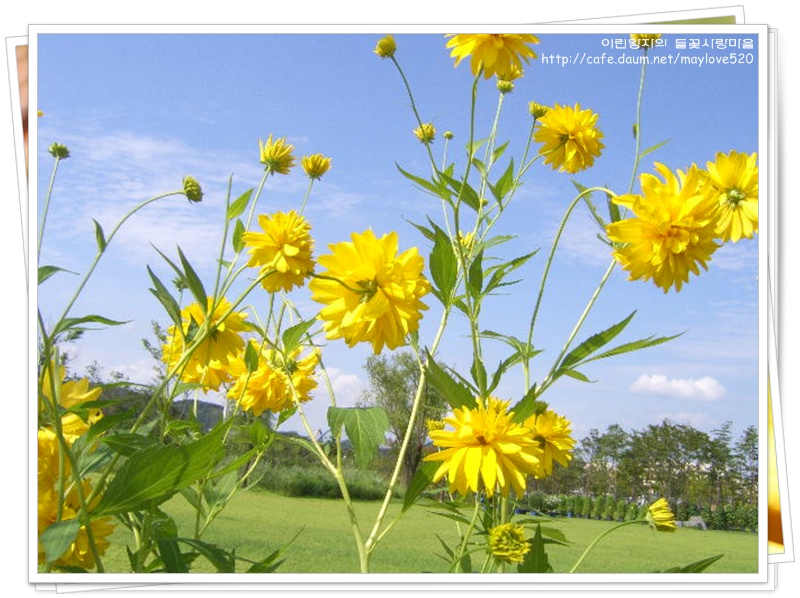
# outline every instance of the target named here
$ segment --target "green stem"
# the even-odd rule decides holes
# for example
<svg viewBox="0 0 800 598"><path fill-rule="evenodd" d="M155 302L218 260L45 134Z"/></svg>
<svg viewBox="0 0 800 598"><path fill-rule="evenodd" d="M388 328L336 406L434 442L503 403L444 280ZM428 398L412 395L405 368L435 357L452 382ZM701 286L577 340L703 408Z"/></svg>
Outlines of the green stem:
<svg viewBox="0 0 800 598"><path fill-rule="evenodd" d="M633 520L621 523L607 530L596 537L584 551L577 561L573 566L568 573L574 573L588 554L598 543L602 539L619 528L633 524L640 524L644 522L641 520Z"/></svg>
<svg viewBox="0 0 800 598"><path fill-rule="evenodd" d="M639 164L640 158L641 128L641 109L646 70L646 61L643 61L637 97L635 132L636 130L635 141L634 163L628 188L628 194L632 193Z"/></svg>
<svg viewBox="0 0 800 598"><path fill-rule="evenodd" d="M475 529L480 511L480 505L481 505L478 494L474 495L475 504L472 517L463 537L457 553L453 563L451 566L451 572L455 572L466 551L466 547L474 529Z"/></svg>
<svg viewBox="0 0 800 598"><path fill-rule="evenodd" d="M585 190L578 194L569 206L561 222L554 239L551 248L542 276L533 313L530 322L526 347L529 353L532 345L534 330L549 273L558 244L565 228L567 222L571 214L577 205L585 196L590 194L595 191L601 191L614 194L609 190L603 187L594 187ZM530 388L530 373L529 368L530 356L526 355L523 361L524 379L526 389Z"/></svg>
<svg viewBox="0 0 800 598"><path fill-rule="evenodd" d="M46 220L49 210L49 206L56 176L57 168L62 158L56 157L54 161L53 168L50 179L42 213L42 219L40 224L37 248L37 259L40 257L43 237L44 233Z"/></svg>

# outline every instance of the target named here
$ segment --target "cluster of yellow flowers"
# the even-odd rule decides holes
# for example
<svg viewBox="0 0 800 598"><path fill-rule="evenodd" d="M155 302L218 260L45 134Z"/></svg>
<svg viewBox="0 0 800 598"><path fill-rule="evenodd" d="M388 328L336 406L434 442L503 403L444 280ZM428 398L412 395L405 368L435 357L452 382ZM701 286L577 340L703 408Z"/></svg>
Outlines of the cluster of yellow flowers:
<svg viewBox="0 0 800 598"><path fill-rule="evenodd" d="M309 283L312 299L323 305L319 316L328 340L343 339L351 347L362 342L370 343L377 355L386 347L392 350L406 344L407 335L418 330L421 312L428 308L420 299L431 290L423 274L424 262L416 247L400 252L397 234L393 232L377 237L372 230L351 234L351 241L329 245L331 253L314 260L311 226L304 216L292 210L260 215L257 222L263 232L245 231L240 238L249 255L248 266L258 268L262 286L269 293L288 292ZM301 359L299 350L287 355L251 340L252 349L258 357L258 368L247 367L245 357L248 346L243 335L254 328L246 320L247 312L237 312L227 299L208 297L206 306L195 303L181 310L182 325L169 327L162 360L185 382L198 384L204 390L218 391L223 384L228 386L227 395L257 415L267 409L278 413L310 399L310 392L318 385L312 377L321 357L317 350ZM296 163L293 146L270 135L265 143L259 141L261 161L271 173L287 174ZM313 180L321 178L330 168L331 159L320 154L303 157L301 164L308 177ZM317 261L323 270L316 271Z"/></svg>
<svg viewBox="0 0 800 598"><path fill-rule="evenodd" d="M78 489L72 475L72 470L69 460L63 457L57 433L52 426L38 428L38 452L37 459L38 481L38 536L56 522L76 519L81 509ZM87 379L64 381L65 368L52 363L44 368L41 377L42 382L40 400L63 409L76 409L85 403L96 401L101 393L102 388L90 388ZM95 558L89 543L89 535L85 525L81 525L76 536L61 556L54 560L53 564L64 567L78 567L89 570L95 566ZM59 421L64 441L70 446L89 430L91 426L103 417L99 409L88 407L83 418L75 412L64 413ZM103 555L111 543L108 538L114 529L110 516L91 519L91 531L98 554ZM84 479L81 483L81 490L84 497L90 496L92 489L90 482ZM39 563L44 564L47 556L40 547L38 554ZM60 488L64 488L63 501L59 504Z"/></svg>
<svg viewBox="0 0 800 598"><path fill-rule="evenodd" d="M635 216L609 225L607 231L609 239L618 244L613 256L629 274L629 280L651 280L666 293L673 287L679 292L691 273L699 275L701 266L705 271L712 255L724 242L737 242L744 238L752 238L758 229L758 178L757 155L731 151L727 154L717 153L715 162L707 162L707 170L701 170L693 163L686 172L678 170L676 175L662 164L656 163L655 168L664 181L649 173L641 174L641 194L623 195L613 198L614 203L631 210Z"/></svg>
<svg viewBox="0 0 800 598"><path fill-rule="evenodd" d="M571 452L576 442L571 436L570 421L549 409L542 413L530 416L522 424L514 422L514 412L509 410L509 402L490 396L485 402L479 399L475 408L456 409L443 421L453 429L430 429L429 434L435 446L442 450L428 455L424 460L441 463L433 478L435 482L447 476L450 490L466 495L470 492L485 492L490 498L497 490L506 498L513 487L518 496L523 496L526 486L526 477L543 478L552 474L554 461L565 467L572 458Z"/></svg>

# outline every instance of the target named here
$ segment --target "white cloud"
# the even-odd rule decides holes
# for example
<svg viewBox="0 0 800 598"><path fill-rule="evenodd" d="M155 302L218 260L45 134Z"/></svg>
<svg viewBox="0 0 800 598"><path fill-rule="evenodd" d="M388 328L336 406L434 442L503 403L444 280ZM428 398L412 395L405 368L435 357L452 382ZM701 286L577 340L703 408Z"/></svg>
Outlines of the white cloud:
<svg viewBox="0 0 800 598"><path fill-rule="evenodd" d="M709 376L693 379L672 378L659 374L643 374L631 385L630 390L637 393L647 393L664 395L688 399L695 399L713 401L722 398L727 392L724 386L717 380Z"/></svg>

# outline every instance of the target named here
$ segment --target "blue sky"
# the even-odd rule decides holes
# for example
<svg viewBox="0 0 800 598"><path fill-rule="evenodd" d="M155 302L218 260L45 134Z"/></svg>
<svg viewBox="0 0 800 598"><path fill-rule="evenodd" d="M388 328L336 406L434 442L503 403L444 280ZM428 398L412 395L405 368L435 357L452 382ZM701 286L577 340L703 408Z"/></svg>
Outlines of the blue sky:
<svg viewBox="0 0 800 598"><path fill-rule="evenodd" d="M377 234L397 230L402 248L424 242L407 220L440 219L441 206L401 177L394 164L421 175L427 171L423 147L410 132L416 123L394 66L371 53L379 34L128 35L42 34L38 36L38 106L46 115L38 120L40 201L52 165L45 151L52 141L68 144L73 156L60 167L41 262L83 272L94 251L93 217L107 229L134 203L180 186L183 175L191 174L203 184L205 200L196 206L177 196L138 213L117 238L74 313L98 313L131 323L117 329L95 332L71 349L77 370L96 359L108 370L121 370L135 380L147 380L152 363L138 340L149 335L150 320L167 321L150 292L145 262L167 280L169 271L150 243L171 255L178 244L205 278L211 280L223 216L225 186L232 173L234 197L259 183L258 141L270 135L287 136L299 155L320 152L333 157L333 168L315 188L306 212L313 228L318 256L330 244L371 227ZM638 310L622 340L684 332L676 341L585 369L594 384L563 380L543 397L573 421L577 438L615 423L634 430L668 417L708 431L732 419L738 432L758 419L758 249L755 241L725 246L715 254L709 270L678 293L664 294L651 283L630 282L617 269L578 338L582 339ZM647 72L642 121L643 147L670 140L641 163L642 171L650 170L655 159L674 169L712 160L716 151L758 151L757 46L750 65L651 65ZM606 148L593 169L573 177L586 186L605 185L622 194L627 188L633 157L632 127L640 65L559 65L538 60L530 64L505 103L498 137L511 141L506 156L520 156L529 127L528 102L575 104L597 111ZM575 192L569 175L536 164L496 232L517 235L501 252L506 258L542 249L520 272L524 282L486 303L483 327L524 337L544 261L555 229ZM539 376L549 366L611 259L584 210L578 210L568 227L540 313L536 344L545 351L535 363ZM466 63L454 68L442 35L397 35L398 59L408 75L422 118L456 134L448 153L461 166L467 131L471 77ZM331 341L324 352L341 404L353 404L364 385L363 365L370 348L347 349L342 341ZM603 43L628 34L552 34L540 34L539 55L639 55L632 50L613 50ZM299 168L289 176L273 176L260 206L263 211L298 208L307 184ZM39 305L51 317L72 291L76 278L64 275L50 279L40 290ZM470 359L458 321L440 349L444 361L467 372ZM699 35L667 35L667 46L652 53L727 56L731 50L676 50L675 39L739 39L753 35ZM476 122L487 132L497 103L492 81L480 85ZM440 311L431 296L420 338L429 342ZM312 425L324 428L325 396L320 392L309 408ZM512 374L497 392L515 400L522 392L520 377ZM486 344L489 369L504 356L503 347ZM307 316L315 309L302 292L292 295ZM441 155L442 137L434 143L434 155Z"/></svg>

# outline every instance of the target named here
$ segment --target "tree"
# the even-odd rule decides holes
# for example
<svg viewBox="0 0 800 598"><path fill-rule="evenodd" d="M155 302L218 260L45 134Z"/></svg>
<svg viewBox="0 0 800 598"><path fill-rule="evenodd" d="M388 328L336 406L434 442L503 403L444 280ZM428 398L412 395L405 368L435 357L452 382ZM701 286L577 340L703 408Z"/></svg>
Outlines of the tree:
<svg viewBox="0 0 800 598"><path fill-rule="evenodd" d="M368 374L369 388L363 392L358 404L360 406L379 406L386 410L390 422L391 446L395 453L398 451L408 428L412 407L420 378L420 369L416 359L410 352L396 352L389 357L382 355L374 355L369 357L364 367ZM427 438L427 428L426 423L427 419L440 420L447 411L447 404L443 396L431 385L425 384L422 390L421 404L415 421L409 445L402 464L402 479L407 485L420 463Z"/></svg>

